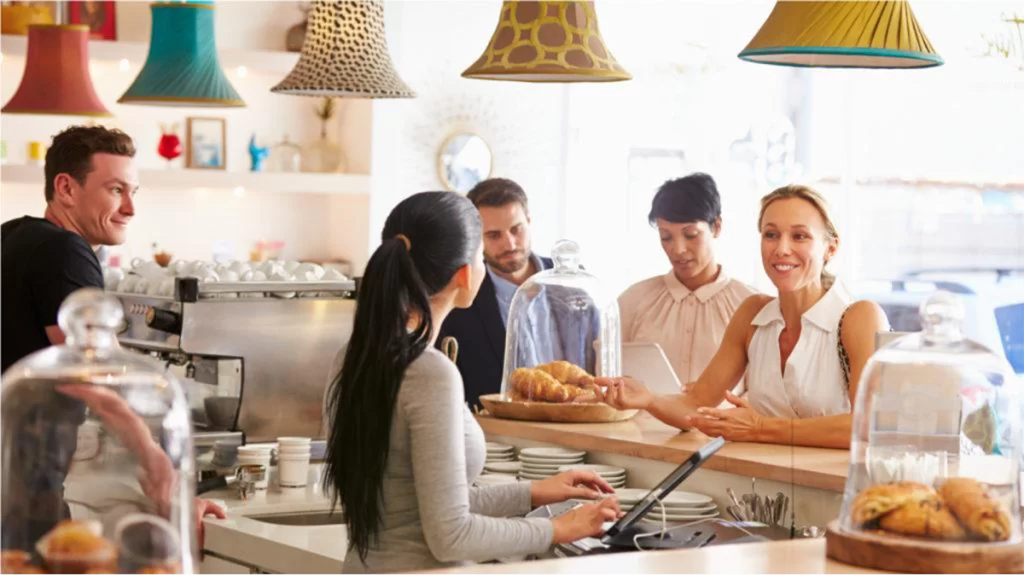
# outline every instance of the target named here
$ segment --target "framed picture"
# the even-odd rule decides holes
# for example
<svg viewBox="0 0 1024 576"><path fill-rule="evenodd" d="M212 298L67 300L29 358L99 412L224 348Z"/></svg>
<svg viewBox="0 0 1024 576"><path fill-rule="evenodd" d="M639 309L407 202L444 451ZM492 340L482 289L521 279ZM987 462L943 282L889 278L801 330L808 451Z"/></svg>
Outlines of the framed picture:
<svg viewBox="0 0 1024 576"><path fill-rule="evenodd" d="M106 1L83 0L68 2L68 23L73 24L83 24L89 27L91 39L116 40L116 1Z"/></svg>
<svg viewBox="0 0 1024 576"><path fill-rule="evenodd" d="M216 169L223 170L226 166L226 120L221 118L188 117L186 123L186 167L200 169Z"/></svg>

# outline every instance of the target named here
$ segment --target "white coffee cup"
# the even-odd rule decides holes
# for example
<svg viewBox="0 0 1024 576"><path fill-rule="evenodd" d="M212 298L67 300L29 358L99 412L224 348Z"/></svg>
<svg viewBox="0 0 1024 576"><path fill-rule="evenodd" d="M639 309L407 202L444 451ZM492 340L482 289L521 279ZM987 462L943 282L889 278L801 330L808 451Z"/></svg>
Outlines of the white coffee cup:
<svg viewBox="0 0 1024 576"><path fill-rule="evenodd" d="M308 455L279 454L278 459L278 482L281 487L302 487L306 486L308 482L309 466L310 463Z"/></svg>

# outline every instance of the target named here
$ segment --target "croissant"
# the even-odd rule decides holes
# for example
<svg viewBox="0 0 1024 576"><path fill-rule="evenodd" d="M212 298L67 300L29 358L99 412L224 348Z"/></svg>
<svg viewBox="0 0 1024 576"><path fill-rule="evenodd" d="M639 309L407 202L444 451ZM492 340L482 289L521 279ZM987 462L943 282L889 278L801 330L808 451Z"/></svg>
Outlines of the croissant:
<svg viewBox="0 0 1024 576"><path fill-rule="evenodd" d="M569 391L564 385L546 372L531 368L518 368L510 374L509 379L513 389L526 399L536 401L557 402L555 403L566 402L569 398Z"/></svg>
<svg viewBox="0 0 1024 576"><path fill-rule="evenodd" d="M597 395L594 389L570 384L566 384L565 386L568 391L569 399L570 402L579 403L596 403L598 400Z"/></svg>
<svg viewBox="0 0 1024 576"><path fill-rule="evenodd" d="M910 502L881 517L879 524L881 528L887 531L905 535L944 540L964 540L966 534L941 498L934 497L914 502Z"/></svg>
<svg viewBox="0 0 1024 576"><path fill-rule="evenodd" d="M939 488L939 492L954 515L972 535L988 541L1003 541L1009 539L1011 531L1009 518L998 502L989 496L984 486L976 480L969 478L949 478Z"/></svg>
<svg viewBox="0 0 1024 576"><path fill-rule="evenodd" d="M864 490L854 499L851 512L853 521L857 526L862 526L906 504L934 497L936 491L931 487L923 484L912 482L902 482L898 483L877 485Z"/></svg>
<svg viewBox="0 0 1024 576"><path fill-rule="evenodd" d="M561 382L583 387L592 387L594 384L594 379L587 371L580 367L567 361L556 361L536 366L537 369L545 372Z"/></svg>

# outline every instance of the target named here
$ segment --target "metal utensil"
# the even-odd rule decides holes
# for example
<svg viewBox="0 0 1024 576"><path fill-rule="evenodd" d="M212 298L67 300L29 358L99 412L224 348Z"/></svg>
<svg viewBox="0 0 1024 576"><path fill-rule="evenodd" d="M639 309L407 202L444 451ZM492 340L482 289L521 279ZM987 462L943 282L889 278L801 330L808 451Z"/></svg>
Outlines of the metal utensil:
<svg viewBox="0 0 1024 576"><path fill-rule="evenodd" d="M731 488L727 488L726 491L733 504L738 507L742 508L742 505L740 501L736 496L735 492Z"/></svg>
<svg viewBox="0 0 1024 576"><path fill-rule="evenodd" d="M748 521L748 519L743 511L742 507L737 506L733 505L729 505L726 509L729 514L736 520L740 522L744 522Z"/></svg>

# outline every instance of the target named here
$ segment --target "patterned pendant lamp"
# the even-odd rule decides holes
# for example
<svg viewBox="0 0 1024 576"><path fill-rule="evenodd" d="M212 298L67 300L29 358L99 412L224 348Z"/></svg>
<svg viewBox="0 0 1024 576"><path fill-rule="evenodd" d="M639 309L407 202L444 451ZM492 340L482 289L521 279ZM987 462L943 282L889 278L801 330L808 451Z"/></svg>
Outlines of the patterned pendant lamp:
<svg viewBox="0 0 1024 576"><path fill-rule="evenodd" d="M245 103L229 82L221 68L217 54L214 24L214 7L212 1L191 1L174 3L155 3L151 4L152 20L152 32L147 60L137 78L118 101L122 103L161 106L217 107L244 107Z"/></svg>
<svg viewBox="0 0 1024 576"><path fill-rule="evenodd" d="M780 0L755 36L738 57L753 62L781 65L809 67L870 68L926 68L943 64L943 60L936 52L916 20L909 3L904 0L866 1L800 1Z"/></svg>
<svg viewBox="0 0 1024 576"><path fill-rule="evenodd" d="M593 1L525 1L505 0L502 6L498 25L483 55L461 75L466 78L531 82L603 82L629 80L633 77L620 65L608 50L599 30Z"/></svg>
<svg viewBox="0 0 1024 576"><path fill-rule="evenodd" d="M1 111L6 114L43 114L105 117L112 116L97 95L90 77L88 51L88 27L83 25L37 24L29 26L25 71L20 84L14 95Z"/></svg>
<svg viewBox="0 0 1024 576"><path fill-rule="evenodd" d="M417 96L395 72L389 53L385 35L383 2L376 0L352 0L342 1L316 0L310 11L307 32L298 63L285 79L271 89L272 92L295 95L364 98L409 98Z"/></svg>

